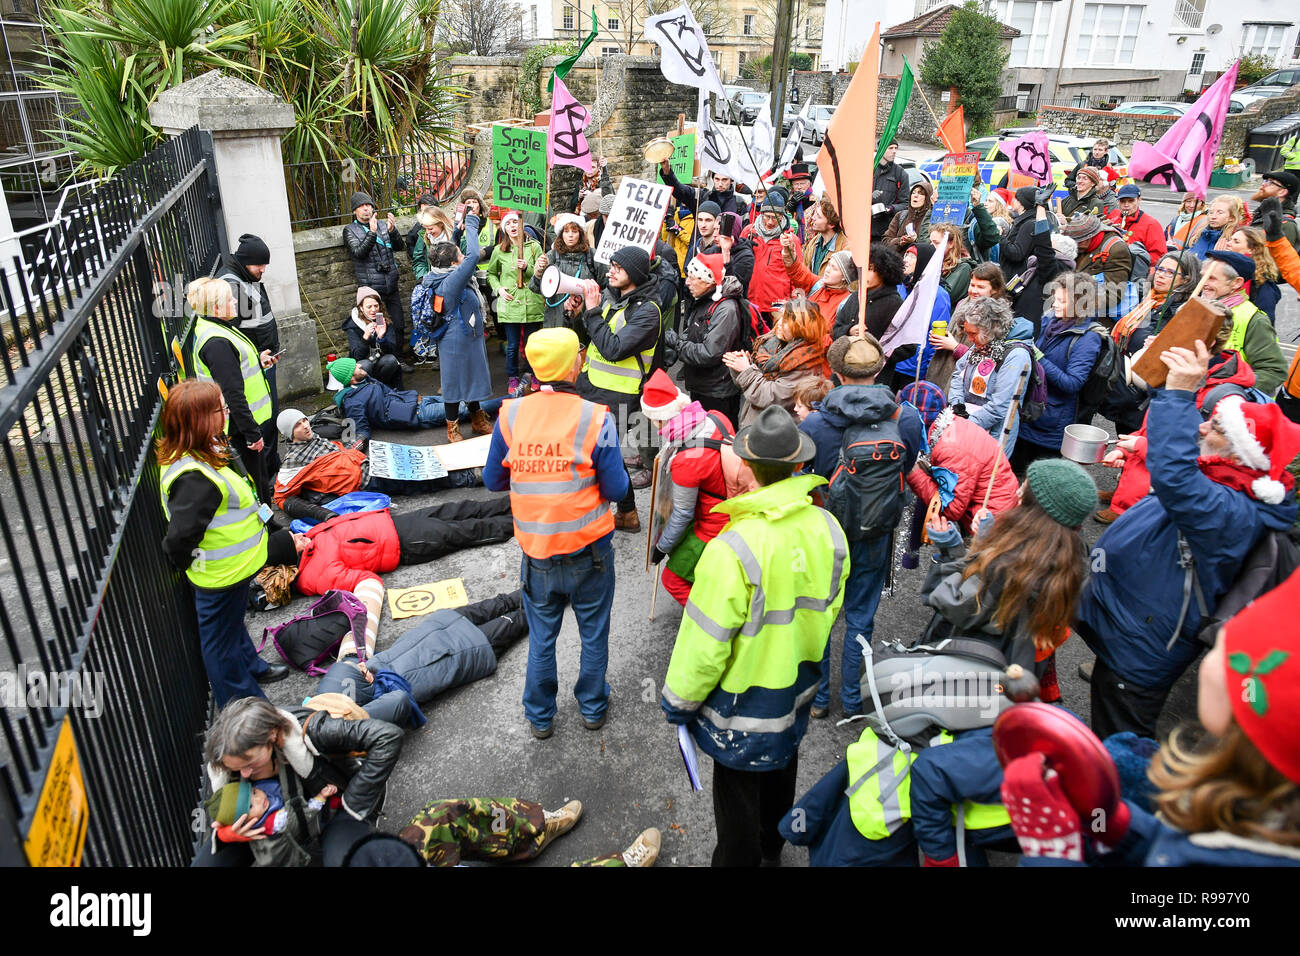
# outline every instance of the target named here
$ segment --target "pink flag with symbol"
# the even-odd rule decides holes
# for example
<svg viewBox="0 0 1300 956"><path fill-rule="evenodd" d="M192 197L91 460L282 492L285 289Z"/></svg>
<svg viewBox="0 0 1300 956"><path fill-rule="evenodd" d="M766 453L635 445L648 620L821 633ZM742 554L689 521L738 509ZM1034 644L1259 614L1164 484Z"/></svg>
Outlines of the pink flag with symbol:
<svg viewBox="0 0 1300 956"><path fill-rule="evenodd" d="M1046 131L1035 131L1000 144L1002 150L1009 158L1011 171L1031 178L1037 185L1044 186L1053 180L1052 163L1048 137Z"/></svg>
<svg viewBox="0 0 1300 956"><path fill-rule="evenodd" d="M1230 98L1238 75L1239 60L1203 94L1182 117L1177 120L1155 146L1142 142L1135 142L1128 169L1132 178L1158 185L1168 185L1174 192L1189 192L1202 199L1206 196L1215 156L1223 136Z"/></svg>
<svg viewBox="0 0 1300 956"><path fill-rule="evenodd" d="M589 120L589 112L571 94L562 80L557 75L554 80L553 97L547 143L547 161L550 166L564 165L577 167L588 173L592 171L592 158L584 131Z"/></svg>

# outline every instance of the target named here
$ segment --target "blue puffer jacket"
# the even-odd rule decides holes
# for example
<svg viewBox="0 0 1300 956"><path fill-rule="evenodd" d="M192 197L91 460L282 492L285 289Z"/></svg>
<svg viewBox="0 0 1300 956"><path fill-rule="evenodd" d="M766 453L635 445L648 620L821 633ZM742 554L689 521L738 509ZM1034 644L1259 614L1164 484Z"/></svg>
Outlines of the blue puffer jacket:
<svg viewBox="0 0 1300 956"><path fill-rule="evenodd" d="M1249 866L1300 866L1300 850L1264 840L1241 837L1225 832L1216 832L1189 834L1171 827L1126 799L1132 817L1128 832L1111 854L1101 858L1089 856L1087 864L1056 859L1023 858L1022 866L1060 866L1113 865L1159 867L1181 867L1204 866L1228 867Z"/></svg>
<svg viewBox="0 0 1300 956"><path fill-rule="evenodd" d="M778 828L782 836L793 845L809 847L809 866L919 866L911 821L906 822L893 834L882 840L870 840L863 836L854 824L845 792L849 785L847 760L842 760L807 792L783 818Z"/></svg>
<svg viewBox="0 0 1300 956"><path fill-rule="evenodd" d="M357 384L344 389L337 393L335 402L345 416L354 421L357 437L369 439L372 428L404 427L413 429L419 427L417 416L419 396L414 390L394 390L370 377Z"/></svg>
<svg viewBox="0 0 1300 956"><path fill-rule="evenodd" d="M941 321L950 324L951 310L951 301L947 289L939 287L931 312L927 333L932 330L935 323ZM916 355L900 361L894 370L897 375L916 378ZM929 343L927 334L927 340L921 352L921 367L920 378L925 378L935 347ZM905 298L910 294L901 283L897 288L900 296Z"/></svg>
<svg viewBox="0 0 1300 956"><path fill-rule="evenodd" d="M1023 423L1019 434L1024 440L1048 448L1059 449L1066 426L1074 422L1077 412L1078 396L1096 361L1102 346L1100 334L1088 331L1089 321L1085 319L1063 332L1053 335L1048 332L1056 317L1049 311L1043 315L1042 328L1037 344L1043 355L1040 363L1047 385L1048 400L1043 414L1035 421Z"/></svg>
<svg viewBox="0 0 1300 956"><path fill-rule="evenodd" d="M1298 509L1293 494L1274 506L1209 479L1197 466L1199 413L1193 401L1195 392L1159 390L1154 393L1147 417L1148 443L1147 459L1153 491L1121 515L1099 539L1093 559L1094 570L1080 598L1078 618L1085 641L1114 673L1145 688L1170 687L1203 648L1195 636L1202 619L1194 596L1176 642L1168 649L1182 604L1185 574L1178 564L1178 535L1180 531L1190 547L1198 580L1208 607L1212 609L1234 580L1245 557L1266 529L1283 530L1294 522Z"/></svg>
<svg viewBox="0 0 1300 956"><path fill-rule="evenodd" d="M933 860L947 860L957 853L953 807L969 802L1001 805L1002 769L993 750L992 726L956 733L950 744L929 747L921 751L911 769L911 813L915 838L926 856ZM968 846L980 847L1014 843L1015 837L1009 825L980 829L966 829Z"/></svg>
<svg viewBox="0 0 1300 956"><path fill-rule="evenodd" d="M483 632L467 618L453 610L443 609L432 613L405 633L390 647L374 656L372 670L391 669L406 679L416 700L424 704L449 688L481 679L495 672L497 665L496 655Z"/></svg>
<svg viewBox="0 0 1300 956"><path fill-rule="evenodd" d="M899 408L898 427L906 450L902 470L904 476L911 470L924 443L923 426L919 414L910 406L899 406L888 386L878 385L841 385L831 390L799 427L812 438L816 446L816 455L809 470L829 480L840 461L844 431L852 424L862 422L879 422L891 417Z"/></svg>

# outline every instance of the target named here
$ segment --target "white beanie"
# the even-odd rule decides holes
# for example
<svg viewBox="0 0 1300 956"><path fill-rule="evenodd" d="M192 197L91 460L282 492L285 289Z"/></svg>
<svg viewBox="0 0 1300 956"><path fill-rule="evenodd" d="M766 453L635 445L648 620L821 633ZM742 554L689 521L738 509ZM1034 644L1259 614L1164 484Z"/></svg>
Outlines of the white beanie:
<svg viewBox="0 0 1300 956"><path fill-rule="evenodd" d="M307 417L304 412L295 408L288 408L281 411L276 420L278 430L287 441L293 441L293 431L298 423Z"/></svg>

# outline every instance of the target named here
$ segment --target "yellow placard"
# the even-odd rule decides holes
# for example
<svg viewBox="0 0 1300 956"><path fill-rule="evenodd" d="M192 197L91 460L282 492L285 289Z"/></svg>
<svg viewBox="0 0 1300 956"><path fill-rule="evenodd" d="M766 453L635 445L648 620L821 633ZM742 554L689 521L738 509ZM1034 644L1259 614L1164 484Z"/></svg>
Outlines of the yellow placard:
<svg viewBox="0 0 1300 956"><path fill-rule="evenodd" d="M23 846L30 866L62 867L79 865L88 826L89 810L84 783L69 717L65 716L36 808Z"/></svg>
<svg viewBox="0 0 1300 956"><path fill-rule="evenodd" d="M395 620L426 614L435 610L465 606L469 603L467 593L462 578L449 579L426 585L402 589L389 589L387 593L391 615Z"/></svg>

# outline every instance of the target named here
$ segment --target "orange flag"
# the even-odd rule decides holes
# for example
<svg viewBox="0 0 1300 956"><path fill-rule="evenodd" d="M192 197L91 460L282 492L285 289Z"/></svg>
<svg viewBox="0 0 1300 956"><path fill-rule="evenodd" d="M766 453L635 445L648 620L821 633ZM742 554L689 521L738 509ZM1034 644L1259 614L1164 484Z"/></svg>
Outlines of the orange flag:
<svg viewBox="0 0 1300 956"><path fill-rule="evenodd" d="M861 271L867 266L871 241L874 171L871 158L875 156L880 23L876 22L874 30L848 88L830 120L823 144L818 155L818 169L824 183L826 195L837 209L856 264ZM859 294L859 327L864 327L866 294Z"/></svg>
<svg viewBox="0 0 1300 956"><path fill-rule="evenodd" d="M956 110L949 114L941 123L937 131L937 135L945 147L948 153L962 153L966 151L965 144L964 107L959 105Z"/></svg>

